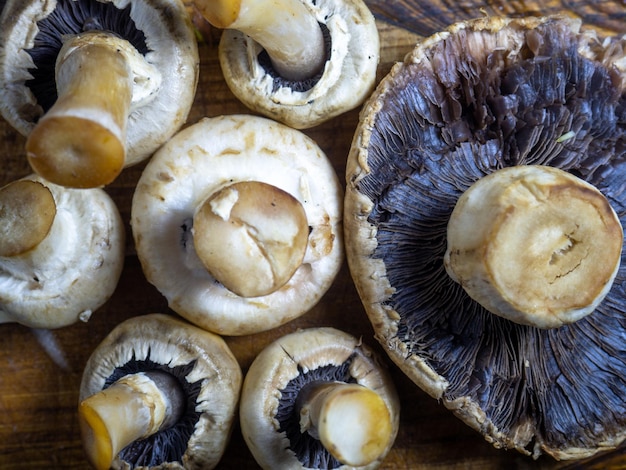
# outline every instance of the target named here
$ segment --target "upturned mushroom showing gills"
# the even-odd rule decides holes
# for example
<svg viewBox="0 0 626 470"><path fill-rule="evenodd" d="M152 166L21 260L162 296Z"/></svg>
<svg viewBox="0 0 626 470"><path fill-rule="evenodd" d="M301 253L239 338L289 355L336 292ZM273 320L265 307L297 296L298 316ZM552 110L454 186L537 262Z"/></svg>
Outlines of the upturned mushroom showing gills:
<svg viewBox="0 0 626 470"><path fill-rule="evenodd" d="M84 449L89 462L96 469L158 468L206 470L216 467L229 440L241 388L242 372L235 358L222 338L169 315L155 313L129 319L115 327L90 356L83 373L80 389L79 418Z"/></svg>
<svg viewBox="0 0 626 470"><path fill-rule="evenodd" d="M193 5L213 26L223 29L219 47L219 55L222 71L230 89L247 107L297 129L310 128L360 105L373 89L379 57L379 38L373 15L362 0L334 0L323 2L311 0L280 0L269 3L257 0L194 0Z"/></svg>
<svg viewBox="0 0 626 470"><path fill-rule="evenodd" d="M77 190L54 185L37 176L33 175L8 184L0 189L0 322L14 322L35 328L58 328L72 324L80 320L85 321L110 298L116 287L123 268L125 240L124 226L116 206L109 196L100 189Z"/></svg>
<svg viewBox="0 0 626 470"><path fill-rule="evenodd" d="M220 334L231 335L249 334L277 327L307 312L318 302L334 281L343 260L342 215L343 190L329 160L316 143L301 132L265 118L245 115L234 115L204 119L182 130L154 154L138 182L132 202L131 223L136 249L146 277L167 299L173 310L193 323Z"/></svg>
<svg viewBox="0 0 626 470"><path fill-rule="evenodd" d="M546 453L557 459L580 459L617 446L626 438L626 349L626 304L623 229L626 222L626 39L615 37L604 38L566 17L484 18L456 24L422 41L384 78L363 109L347 162L344 218L348 265L377 337L389 355L413 381L498 448L515 449L534 458Z"/></svg>
<svg viewBox="0 0 626 470"><path fill-rule="evenodd" d="M399 399L393 382L373 351L359 340L344 332L330 327L303 329L279 338L265 348L255 359L247 372L241 394L240 419L242 434L256 461L263 469L373 469L379 466L393 444L399 425Z"/></svg>
<svg viewBox="0 0 626 470"><path fill-rule="evenodd" d="M192 26L184 5L178 0L101 1L91 0L9 0L0 16L0 99L2 116L26 137L26 154L33 171L55 184L79 188L99 187L111 183L125 167L143 161L185 123L195 93L198 71L198 51Z"/></svg>

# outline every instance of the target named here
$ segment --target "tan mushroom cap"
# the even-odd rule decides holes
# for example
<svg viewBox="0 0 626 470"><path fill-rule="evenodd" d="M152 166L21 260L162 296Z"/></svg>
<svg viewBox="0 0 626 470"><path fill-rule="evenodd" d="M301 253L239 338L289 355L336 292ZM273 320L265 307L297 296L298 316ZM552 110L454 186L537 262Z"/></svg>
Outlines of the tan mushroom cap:
<svg viewBox="0 0 626 470"><path fill-rule="evenodd" d="M140 0L132 2L132 8L128 9L137 28L144 33L149 51L145 56L146 63L161 73L161 81L156 92L132 107L128 120L125 142L127 152L123 166L133 165L147 158L183 125L191 108L198 79L198 55L196 39L185 5L180 0ZM33 47L38 30L37 22L51 15L59 1L29 0L8 0L0 17L0 81L0 111L5 119L19 132L25 136L29 135L44 112L25 83L32 78L27 70L34 64L27 50ZM120 9L127 7L130 2L107 0Z"/></svg>
<svg viewBox="0 0 626 470"><path fill-rule="evenodd" d="M376 399L382 399L389 414L391 427L387 448L382 451L376 461L360 466L343 465L338 468L374 469L379 466L392 445L398 430L400 403L395 387L386 369L381 364L373 351L352 335L331 327L320 327L301 330L281 337L266 347L255 359L247 372L242 390L240 410L240 419L243 437L259 465L265 469L298 469L305 468L290 448L290 443L284 431L279 431L279 423L276 416L281 394L290 381L302 374L327 366L339 366L349 362L349 375L355 382L348 393L354 393L354 386L362 386L375 393ZM385 420L381 419L380 423L383 428ZM344 412L349 413L347 407Z"/></svg>
<svg viewBox="0 0 626 470"><path fill-rule="evenodd" d="M125 236L123 223L114 201L101 189L76 190L54 185L33 174L17 183L16 189L22 186L30 187L26 180L44 186L45 205L49 207L48 194L53 197L56 212L49 229L39 243L24 252L0 257L0 297L2 301L0 320L41 328L56 328L69 325L79 320L87 321L93 312L105 303L113 293L121 274L124 260Z"/></svg>
<svg viewBox="0 0 626 470"><path fill-rule="evenodd" d="M374 88L379 55L379 39L374 17L362 0L334 0L326 2L302 0L319 22L329 28L331 47L330 56L318 81L307 91L295 91L288 86L278 85L273 76L267 73L256 57L262 52L261 46L243 33L233 29L224 30L219 45L220 62L224 76L230 89L247 107L273 119L299 129L310 128L360 105Z"/></svg>
<svg viewBox="0 0 626 470"><path fill-rule="evenodd" d="M118 325L95 349L86 364L81 381L79 397L79 403L102 390L106 381L116 369L132 361L143 361L148 360L169 368L194 365L185 380L191 384L198 382L201 388L194 408L200 414L181 461L164 463L167 468L181 468L202 470L216 467L228 443L238 403L242 379L241 369L231 351L221 337L169 315L155 313L131 318ZM111 467L117 469L128 468L128 463L117 457Z"/></svg>
<svg viewBox="0 0 626 470"><path fill-rule="evenodd" d="M146 167L139 181L133 198L131 222L137 252L147 279L166 297L171 308L193 323L220 334L235 335L249 334L273 328L304 314L317 303L333 282L343 260L342 217L343 190L331 163L316 143L301 132L262 117L235 115L204 119L180 132L157 152ZM291 195L305 211L308 237L302 262L286 283L272 282L275 289L271 293L254 297L243 297L228 289L208 272L196 251L195 238L199 236L194 220L198 207L214 194L238 182L256 182L275 187ZM271 257L261 241L260 230L272 232L272 224L242 223L231 216L229 223L240 227L229 233L235 237L223 245L224 252L237 251L233 256L218 256L219 260L233 263L230 278L250 276L252 271L246 267L258 254L265 264ZM217 213L230 213L233 201L238 198L236 190L215 206ZM252 270L269 277L259 266ZM249 250L256 255L244 256L240 251ZM273 205L271 197L263 204Z"/></svg>

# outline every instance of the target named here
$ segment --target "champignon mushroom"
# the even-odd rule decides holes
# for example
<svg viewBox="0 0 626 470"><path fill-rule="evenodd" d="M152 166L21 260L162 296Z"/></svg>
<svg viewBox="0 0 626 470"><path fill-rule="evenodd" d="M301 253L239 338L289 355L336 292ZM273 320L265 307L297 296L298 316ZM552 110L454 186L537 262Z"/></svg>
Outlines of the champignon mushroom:
<svg viewBox="0 0 626 470"><path fill-rule="evenodd" d="M69 325L79 320L87 321L93 312L105 303L114 292L121 274L124 258L124 226L116 206L109 196L100 189L77 190L54 185L37 176L33 175L9 184L0 189L0 322L15 322L35 328L57 328Z"/></svg>
<svg viewBox="0 0 626 470"><path fill-rule="evenodd" d="M374 469L378 467L392 446L399 427L399 398L387 370L381 366L375 353L358 339L342 331L327 326L296 331L280 338L269 345L255 358L246 375L241 395L240 418L243 437L259 465L266 469L290 469L309 468L313 469L350 468Z"/></svg>
<svg viewBox="0 0 626 470"><path fill-rule="evenodd" d="M219 57L223 74L230 89L246 106L264 115L298 129L312 127L360 105L373 89L379 57L379 38L373 15L361 0L336 0L321 2L310 0L282 0L272 2L271 6L254 0L232 1L196 0L192 3L213 26L223 29L219 47Z"/></svg>
<svg viewBox="0 0 626 470"><path fill-rule="evenodd" d="M626 154L625 38L599 38L592 31L581 32L579 22L565 17L485 18L459 23L419 43L403 62L395 65L364 107L347 163L345 213L347 262L377 337L389 355L415 383L436 398L498 448L512 448L536 458L545 452L557 459L581 458L616 446L626 438L625 265L622 261L611 285L612 274L620 257L623 231L606 205L607 200L624 227ZM540 231L523 241L511 244L495 257L505 256L498 280L488 279L489 285L476 286L488 277L480 253L470 254L471 245L484 254L500 237L498 218L507 211L509 195L524 204L543 193L569 194L550 218L536 208L519 219L513 218L502 233L507 246L516 219L520 230L532 235L532 224ZM515 301L502 302L510 290L523 289L517 298L526 301L533 295L545 300L561 294L556 289L550 293L550 269L555 279L573 281L581 273L580 297L555 301L562 314L579 302L592 306L604 295L592 312L576 321L577 315L554 318L525 307L508 309ZM483 178L508 179L494 174L500 169L525 165L558 168L594 186L604 196L593 195L584 182L538 185L534 176L518 187L487 186L487 191L472 192L471 187ZM458 205L476 208L475 218L459 209L463 222L451 220ZM511 283L503 290L497 287L502 278ZM467 274L464 267L474 266L476 277ZM545 260L535 273L534 260Z"/></svg>
<svg viewBox="0 0 626 470"><path fill-rule="evenodd" d="M83 188L98 187L112 182L125 167L144 160L184 124L192 103L198 76L198 53L192 26L183 3L176 0L112 1L77 0L9 0L0 18L0 110L7 121L26 137L26 155L34 171L55 184Z"/></svg>
<svg viewBox="0 0 626 470"><path fill-rule="evenodd" d="M151 468L210 469L217 465L229 440L240 392L242 372L235 358L222 338L169 315L155 313L131 318L116 326L92 353L85 367L80 388L79 417L84 448L90 464L96 469Z"/></svg>
<svg viewBox="0 0 626 470"><path fill-rule="evenodd" d="M249 334L273 328L303 314L315 305L331 285L343 261L341 214L343 191L331 164L317 144L301 132L265 118L242 115L234 115L204 119L180 132L154 154L139 180L132 202L131 223L137 253L147 279L166 297L170 308L193 323L220 334L233 335Z"/></svg>

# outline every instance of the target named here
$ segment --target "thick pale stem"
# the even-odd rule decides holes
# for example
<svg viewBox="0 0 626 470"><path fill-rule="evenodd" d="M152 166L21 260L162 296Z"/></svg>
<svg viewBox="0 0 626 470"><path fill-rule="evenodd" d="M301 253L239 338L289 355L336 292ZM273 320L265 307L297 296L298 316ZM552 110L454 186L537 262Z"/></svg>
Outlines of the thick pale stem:
<svg viewBox="0 0 626 470"><path fill-rule="evenodd" d="M573 322L592 312L609 291L620 263L623 235L620 221L604 196L594 187L566 172L554 168L538 166L518 166L498 171L478 181L459 198L448 224L448 245L444 260L445 267L451 278L460 283L469 295L491 312L519 323L545 328L550 328Z"/></svg>
<svg viewBox="0 0 626 470"><path fill-rule="evenodd" d="M354 466L368 465L381 457L389 446L392 439L392 423L389 411L382 397L374 391L361 385L338 382L314 382L304 387L297 400L296 407L299 411L301 432L307 432L313 437L319 440L332 455L343 464Z"/></svg>
<svg viewBox="0 0 626 470"><path fill-rule="evenodd" d="M64 44L57 61L57 86L59 97L53 106L41 119L29 136L26 145L27 156L32 167L41 176L54 183L70 187L97 187L110 183L122 171L126 154L126 128L132 98L133 76L127 53L128 45L120 46L122 41L104 33L75 36Z"/></svg>
<svg viewBox="0 0 626 470"><path fill-rule="evenodd" d="M260 182L239 182L228 186L210 196L197 210L193 220L194 249L208 271L229 290L243 297L255 297L270 294L286 284L302 263L308 243L308 227L306 213L298 200L279 188Z"/></svg>
<svg viewBox="0 0 626 470"><path fill-rule="evenodd" d="M260 44L267 52L276 71L283 77L290 80L304 80L312 77L322 69L327 59L322 31L312 12L299 0L195 0L194 5L210 23L219 28L235 29L243 32Z"/></svg>
<svg viewBox="0 0 626 470"><path fill-rule="evenodd" d="M184 408L184 398L180 387L175 378L164 372L153 371L146 373L138 373L125 376L109 387L82 401L79 406L79 418L84 449L91 465L98 470L105 470L110 468L112 461L122 449L137 439L145 438L176 423Z"/></svg>

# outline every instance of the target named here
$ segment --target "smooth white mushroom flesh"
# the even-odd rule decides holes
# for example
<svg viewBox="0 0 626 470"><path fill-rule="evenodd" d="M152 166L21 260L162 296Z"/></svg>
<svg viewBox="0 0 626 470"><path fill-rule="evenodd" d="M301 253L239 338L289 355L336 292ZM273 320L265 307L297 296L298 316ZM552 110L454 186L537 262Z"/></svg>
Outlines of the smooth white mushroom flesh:
<svg viewBox="0 0 626 470"><path fill-rule="evenodd" d="M147 279L167 298L170 308L193 323L214 332L227 335L249 334L273 328L304 314L316 304L331 285L341 266L343 257L342 218L343 191L332 164L314 141L299 131L262 117L242 115L231 115L204 119L180 132L154 154L137 184L131 208L131 224L138 256ZM198 209L208 200L205 216L218 214L219 225L198 219ZM277 211L273 199L278 193L287 205L288 211ZM245 215L245 220L239 217L240 208Z"/></svg>
<svg viewBox="0 0 626 470"><path fill-rule="evenodd" d="M298 200L285 191L264 183L247 181L235 183L219 190L200 205L193 218L193 238L195 250L208 271L229 290L243 297L257 297L272 293L288 282L303 261L308 241L308 225L304 209Z"/></svg>
<svg viewBox="0 0 626 470"><path fill-rule="evenodd" d="M79 320L87 321L93 312L108 300L115 290L123 267L125 243L124 226L117 208L112 199L101 189L72 189L52 184L37 176L33 175L9 185L0 191L0 203L3 221L0 261L0 322L15 322L37 328L56 328L69 325ZM36 200L24 201L23 197L30 199L34 195ZM28 211L37 212L29 217Z"/></svg>
<svg viewBox="0 0 626 470"><path fill-rule="evenodd" d="M390 446L393 437L391 416L383 398L376 392L362 385L339 382L319 382L304 386L298 398L300 413L300 424L301 432L307 432L313 437L320 440L326 449L341 463L354 466L364 466L376 461Z"/></svg>
<svg viewBox="0 0 626 470"><path fill-rule="evenodd" d="M267 2L256 0L194 0L194 5L211 24L222 29L233 29L243 32L257 42L267 51L273 66L282 77L291 80L304 80L312 77L322 69L327 59L323 35L317 20L306 4L299 0L274 0L269 6Z"/></svg>
<svg viewBox="0 0 626 470"><path fill-rule="evenodd" d="M294 0L285 12L290 13L299 2L297 19L282 16L280 8L267 7L265 3L249 0L255 7L245 12L245 16L256 16L254 21L258 22L258 31L226 29L222 32L219 47L219 58L224 77L231 91L248 107L266 116L297 129L310 128L357 107L373 90L380 53L379 38L374 17L362 0L335 0L320 2L313 0ZM303 58L299 66L283 63L276 59L278 50L290 50L293 46L297 49L304 47L303 55L315 53L315 58ZM270 56L271 65L261 59L265 52ZM299 61L296 52L290 52L293 56L288 62ZM322 28L323 44L319 45L320 28ZM268 22L276 14L277 24ZM315 75L304 79L296 77L311 74ZM213 4L195 1L196 5ZM306 18L307 26L300 26ZM274 38L270 42L265 36Z"/></svg>
<svg viewBox="0 0 626 470"><path fill-rule="evenodd" d="M78 412L82 438L88 461L97 470L108 470L114 458L122 449L137 439L143 439L177 422L185 406L183 392L176 380L169 374L157 371L127 374L107 388L87 398L80 403Z"/></svg>
<svg viewBox="0 0 626 470"><path fill-rule="evenodd" d="M89 32L68 38L58 54L56 65L56 82L59 97L52 107L37 124L26 140L26 153L32 168L39 174L53 183L71 187L98 187L112 182L124 168L126 159L126 131L132 103L139 103L156 95L161 82L160 72L153 66L128 42L112 34L100 32Z"/></svg>
<svg viewBox="0 0 626 470"><path fill-rule="evenodd" d="M609 291L620 264L623 234L619 219L602 193L586 182L564 171L551 167L530 165L506 168L490 174L474 183L459 199L449 220L445 264L448 274L463 286L469 295L491 312L519 323L545 328L558 327L578 320L593 311Z"/></svg>

